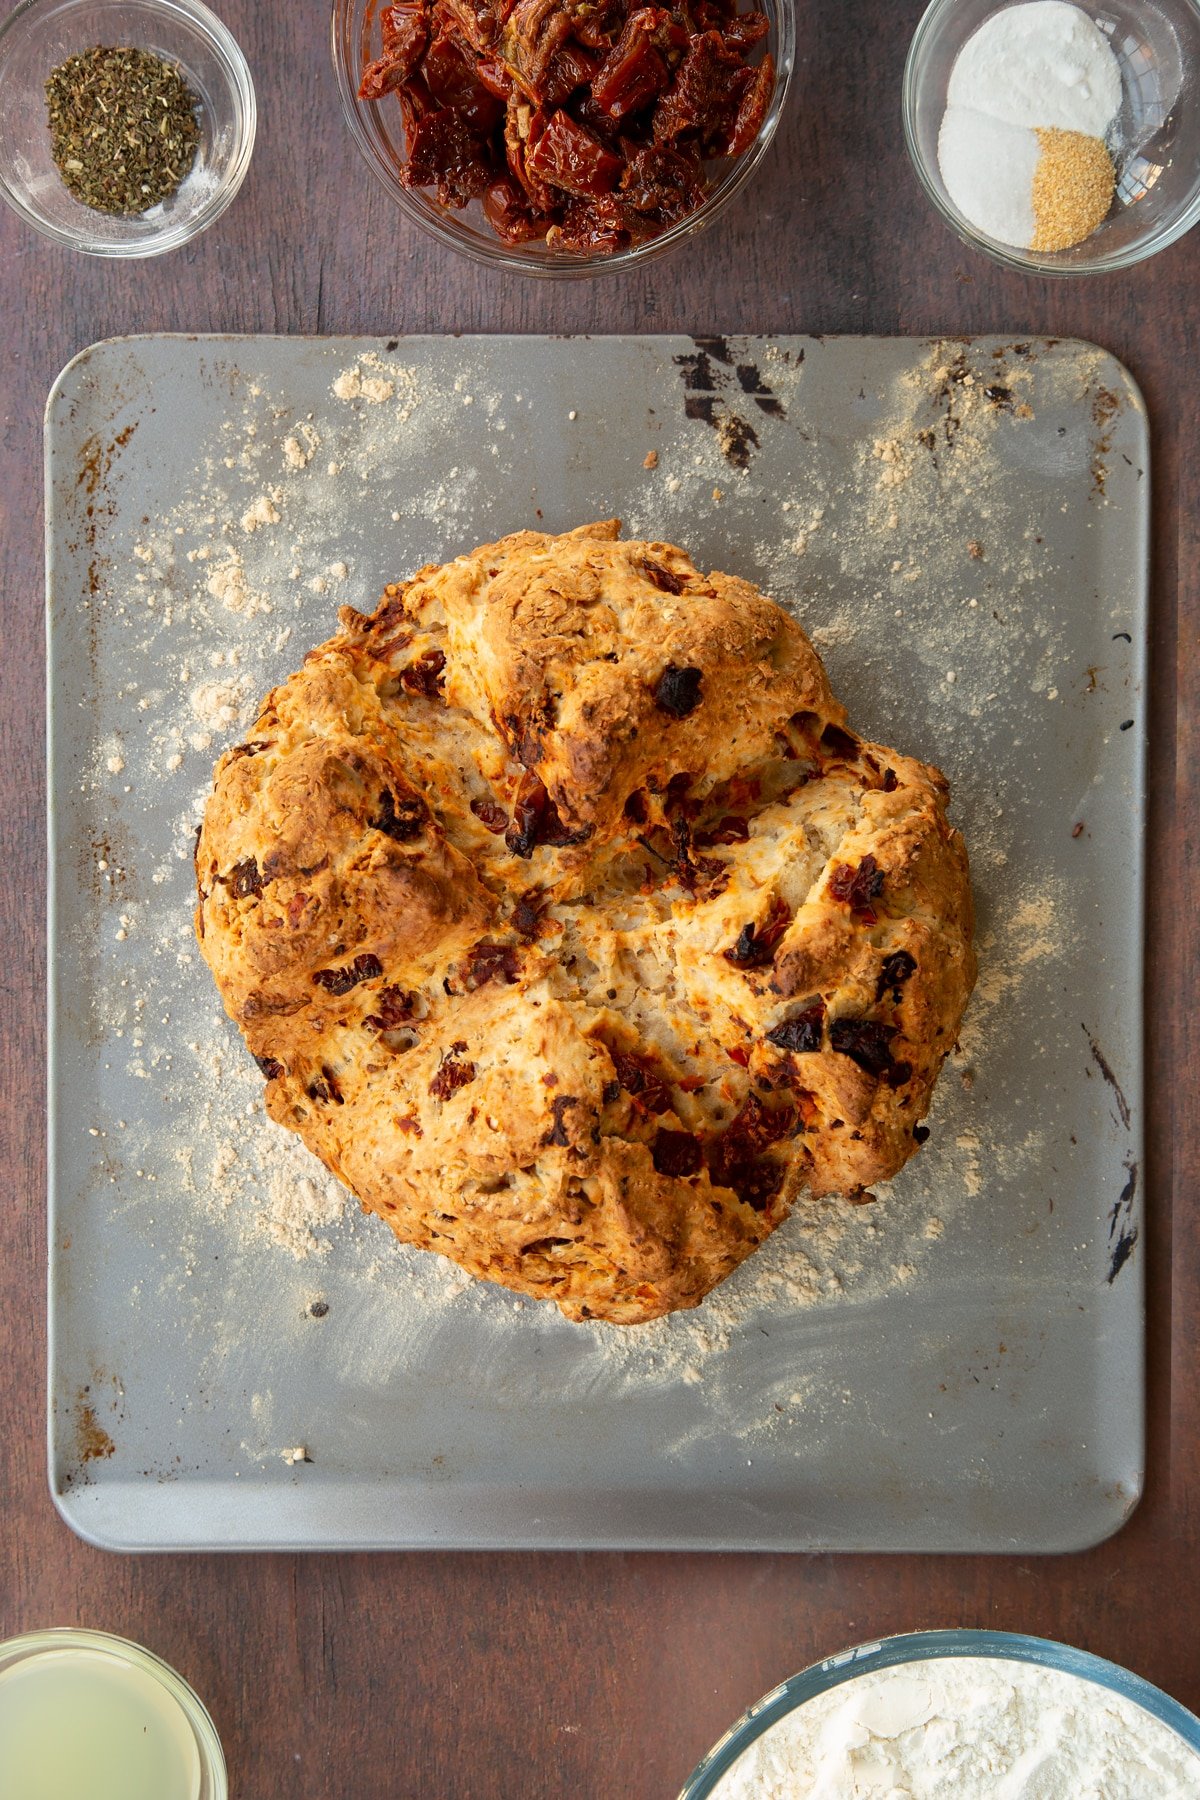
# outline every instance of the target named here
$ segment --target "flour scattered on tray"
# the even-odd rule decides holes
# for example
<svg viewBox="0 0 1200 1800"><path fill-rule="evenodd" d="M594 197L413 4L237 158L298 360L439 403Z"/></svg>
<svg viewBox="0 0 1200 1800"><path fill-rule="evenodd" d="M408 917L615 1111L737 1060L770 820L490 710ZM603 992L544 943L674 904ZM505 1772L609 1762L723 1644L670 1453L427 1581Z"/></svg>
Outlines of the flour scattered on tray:
<svg viewBox="0 0 1200 1800"><path fill-rule="evenodd" d="M100 716L122 718L122 740L106 735L81 773L81 854L103 949L89 979L93 1031L113 1080L153 1084L154 1105L96 1125L94 1184L118 1209L152 1220L173 1308L206 1350L206 1375L218 1389L249 1380L246 1320L269 1310L263 1330L298 1346L313 1329L348 1380L383 1390L468 1317L480 1360L457 1377L486 1384L499 1357L514 1384L553 1361L560 1399L656 1388L672 1399L663 1453L682 1457L698 1433L721 1431L739 1440L834 1431L850 1403L831 1367L798 1350L786 1376L755 1382L751 1352L761 1333L804 1346L806 1321L826 1313L836 1331L864 1329L889 1294L922 1304L997 1176L1034 1192L1046 1159L1038 1129L999 1144L984 1122L992 1068L1018 1045L1025 1060L1049 1056L1037 1001L1048 975L1071 951L1078 904L1061 879L1023 848L1019 821L1036 796L1019 776L1002 793L989 775L994 749L1025 729L1034 743L1046 708L1090 704L1074 650L1039 606L1040 585L1055 569L1051 532L1007 507L1002 476L1014 434L1028 428L1032 383L1021 355L978 367L960 345L938 347L863 420L858 458L834 480L815 444L791 482L760 494L733 460L749 442L736 428L662 436L666 481L637 480L624 515L629 535L739 544L723 558L795 610L821 651L859 729L940 763L956 791L952 813L970 847L979 903L980 982L934 1100L931 1142L870 1205L802 1201L782 1228L698 1309L637 1329L565 1323L550 1307L523 1306L438 1257L398 1244L262 1106L262 1079L220 1007L193 940L192 839L219 751L250 723L258 700L334 627L339 602L372 609L386 580L470 547L492 521L488 449L502 470L528 417L524 402L475 379L469 392L370 351L332 378L326 403L300 418L266 379L241 389L169 516L138 528L138 547L95 599L109 644L128 643L120 693L104 696ZM809 375L778 352L761 363L773 403L793 407ZM999 700L1030 645L1037 652L1026 727ZM885 620L925 671L919 706L896 672ZM262 1455L302 1442L309 1420L259 1421ZM330 1291L330 1316L315 1327L308 1310L315 1267ZM373 529L346 534L364 483L374 500ZM1085 393L1097 377L1081 354L1057 378ZM731 367L721 407L753 413ZM496 519L496 531L540 523L531 498L527 517ZM149 665L157 686L134 680Z"/></svg>
<svg viewBox="0 0 1200 1800"><path fill-rule="evenodd" d="M392 398L395 392L394 382L379 376L363 376L358 366L338 376L332 384L332 392L338 399L347 400L363 398L374 404L379 404Z"/></svg>
<svg viewBox="0 0 1200 1800"><path fill-rule="evenodd" d="M259 495L243 513L240 521L242 530L247 533L252 533L261 527L279 524L281 516L278 507L279 494L277 489L274 494L266 493Z"/></svg>
<svg viewBox="0 0 1200 1800"><path fill-rule="evenodd" d="M265 593L251 588L241 558L231 552L217 567L213 568L205 583L206 592L219 602L225 610L250 618L273 609L271 602Z"/></svg>

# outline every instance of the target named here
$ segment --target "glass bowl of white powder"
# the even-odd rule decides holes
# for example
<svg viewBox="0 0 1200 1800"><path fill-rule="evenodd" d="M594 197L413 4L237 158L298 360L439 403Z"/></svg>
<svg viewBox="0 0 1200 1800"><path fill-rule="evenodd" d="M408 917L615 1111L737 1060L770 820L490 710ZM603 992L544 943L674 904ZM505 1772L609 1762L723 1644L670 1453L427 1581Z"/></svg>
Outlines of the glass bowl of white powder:
<svg viewBox="0 0 1200 1800"><path fill-rule="evenodd" d="M932 0L914 35L905 69L903 107L906 140L920 181L934 206L961 237L1008 266L1045 275L1094 274L1128 267L1176 242L1200 217L1200 0L1010 0Z"/></svg>
<svg viewBox="0 0 1200 1800"><path fill-rule="evenodd" d="M909 1634L857 1647L800 1673L758 1702L715 1746L688 1781L679 1800L846 1800L853 1795L889 1800L1001 1800L1197 1800L1200 1795L1200 1719L1143 1679L1098 1657L1054 1642L1022 1635L960 1629Z"/></svg>

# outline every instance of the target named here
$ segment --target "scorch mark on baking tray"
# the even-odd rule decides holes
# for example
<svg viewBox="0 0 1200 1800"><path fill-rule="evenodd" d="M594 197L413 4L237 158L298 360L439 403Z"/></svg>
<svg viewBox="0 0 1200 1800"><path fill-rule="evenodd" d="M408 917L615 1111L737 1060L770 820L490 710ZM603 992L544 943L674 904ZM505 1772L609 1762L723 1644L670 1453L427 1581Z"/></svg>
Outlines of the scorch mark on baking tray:
<svg viewBox="0 0 1200 1800"><path fill-rule="evenodd" d="M1139 1170L1137 1162L1128 1160L1125 1165L1127 1179L1124 1187L1110 1214L1109 1237L1111 1247L1109 1271L1106 1280L1110 1287L1131 1256L1139 1238L1139 1227L1133 1223L1133 1213Z"/></svg>
<svg viewBox="0 0 1200 1800"><path fill-rule="evenodd" d="M94 1369L91 1381L77 1389L71 1409L73 1427L72 1442L74 1466L67 1469L62 1475L62 1491L91 1482L87 1467L92 1463L106 1460L114 1455L116 1447L113 1437L101 1422L99 1414L105 1403L109 1387L113 1394L107 1401L107 1411L116 1415L118 1424L124 1417L124 1387L118 1376L108 1376L103 1369Z"/></svg>
<svg viewBox="0 0 1200 1800"><path fill-rule="evenodd" d="M1126 1129L1130 1128L1131 1118L1131 1110L1122 1088L1100 1046L1085 1024L1083 1028L1088 1039L1091 1054L1104 1079L1113 1091L1121 1122Z"/></svg>
<svg viewBox="0 0 1200 1800"><path fill-rule="evenodd" d="M765 416L785 418L786 408L752 361L738 363L725 337L693 338L697 350L674 356L673 361L682 370L685 392L685 417L706 423L716 431L721 452L734 467L746 471L754 451L760 447L760 439L753 425L730 407L722 391L738 396L748 396Z"/></svg>

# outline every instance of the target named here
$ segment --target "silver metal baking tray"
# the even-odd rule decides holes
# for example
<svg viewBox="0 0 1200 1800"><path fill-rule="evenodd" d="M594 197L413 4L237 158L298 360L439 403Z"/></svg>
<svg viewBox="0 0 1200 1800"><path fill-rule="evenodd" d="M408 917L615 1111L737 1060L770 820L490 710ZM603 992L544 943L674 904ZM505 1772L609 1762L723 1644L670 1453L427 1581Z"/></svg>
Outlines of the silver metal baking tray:
<svg viewBox="0 0 1200 1800"><path fill-rule="evenodd" d="M1124 368L1091 345L1027 340L398 338L381 341L155 336L95 344L64 369L49 398L46 433L50 804L50 1481L59 1510L81 1535L110 1547L514 1546L1058 1551L1100 1540L1137 1504L1143 1469L1140 988L1148 474L1145 409ZM979 913L981 982L936 1098L929 1144L872 1206L806 1205L699 1311L633 1331L573 1324L396 1243L261 1113L260 1085L191 942L191 836L215 756L348 602L369 609L386 581L518 526L564 527L615 513L636 534L683 542L701 564L755 577L812 631L858 730L940 763L971 850Z"/></svg>

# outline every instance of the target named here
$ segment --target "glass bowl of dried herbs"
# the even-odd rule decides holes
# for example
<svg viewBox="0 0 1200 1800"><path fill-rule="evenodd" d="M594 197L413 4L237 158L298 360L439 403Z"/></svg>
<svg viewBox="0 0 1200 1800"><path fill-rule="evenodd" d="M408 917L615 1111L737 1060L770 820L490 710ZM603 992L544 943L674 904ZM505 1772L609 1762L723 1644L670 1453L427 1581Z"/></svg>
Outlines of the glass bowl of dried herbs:
<svg viewBox="0 0 1200 1800"><path fill-rule="evenodd" d="M92 255L144 258L187 243L218 218L235 196L249 167L256 130L256 98L246 58L224 25L200 0L23 0L0 27L0 194L27 223L52 240Z"/></svg>

